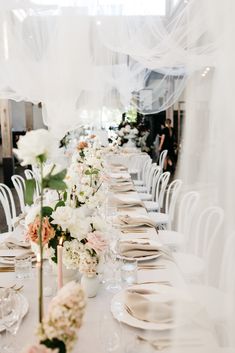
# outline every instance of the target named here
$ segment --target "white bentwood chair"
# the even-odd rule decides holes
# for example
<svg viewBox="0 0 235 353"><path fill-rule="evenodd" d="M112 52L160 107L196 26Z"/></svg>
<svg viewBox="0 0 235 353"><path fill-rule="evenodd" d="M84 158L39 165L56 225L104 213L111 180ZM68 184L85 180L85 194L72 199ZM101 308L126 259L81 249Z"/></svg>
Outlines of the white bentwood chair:
<svg viewBox="0 0 235 353"><path fill-rule="evenodd" d="M163 150L160 155L159 158L159 165L163 171L164 168L164 163L167 156L168 150Z"/></svg>
<svg viewBox="0 0 235 353"><path fill-rule="evenodd" d="M160 211L162 208L166 190L170 177L170 172L163 172L158 178L155 191L154 200L152 201L144 201L144 207L146 208L147 212L156 211L160 212Z"/></svg>
<svg viewBox="0 0 235 353"><path fill-rule="evenodd" d="M173 256L178 266L183 274L188 280L197 282L203 279L203 274L205 273L206 265L206 259L208 258L210 250L213 245L217 239L221 235L219 231L224 219L224 211L219 207L208 207L201 212L195 225L195 232L192 231L193 237L188 235L188 238L191 238L191 242L195 244L190 247L194 249L194 253L181 252L177 252L173 254ZM187 236L186 238L186 249L187 247Z"/></svg>
<svg viewBox="0 0 235 353"><path fill-rule="evenodd" d="M137 180L133 180L134 185L137 186L145 186L146 184L147 176L149 171L151 167L152 162L150 158L148 158L143 164L142 173L141 171L142 177L142 179Z"/></svg>
<svg viewBox="0 0 235 353"><path fill-rule="evenodd" d="M8 231L9 232L13 231L14 227L14 222L16 219L16 209L14 199L11 191L9 187L6 185L2 183L0 183L0 199L5 215Z"/></svg>
<svg viewBox="0 0 235 353"><path fill-rule="evenodd" d="M25 182L24 178L19 175L13 175L11 178L13 185L17 193L19 199L21 212L24 213L25 209L25 202L24 198L25 188Z"/></svg>
<svg viewBox="0 0 235 353"><path fill-rule="evenodd" d="M234 233L227 237L222 253L222 260L219 272L219 278L218 285L213 286L208 282L204 285L199 285L193 284L188 286L189 289L193 298L205 308L210 319L213 324L218 336L221 341L220 344L226 344L227 329L226 324L230 323L234 323L234 311L235 277L233 276L235 265L235 235ZM214 268L214 257L213 248L210 247L208 255L208 262L207 273Z"/></svg>
<svg viewBox="0 0 235 353"><path fill-rule="evenodd" d="M170 247L174 251L178 249L182 248L186 240L187 235L189 234L194 216L196 211L200 196L198 192L194 191L187 192L181 199L179 206L179 211L177 221L177 230L159 230L158 235L161 242L166 245Z"/></svg>
<svg viewBox="0 0 235 353"><path fill-rule="evenodd" d="M179 179L175 179L177 180L172 181L169 186L166 192L165 205L165 209L164 207L165 212L149 212L148 214L152 220L154 220L158 226L162 228L167 227L168 230L171 230L172 221L174 220L175 209L177 200L182 186L182 181Z"/></svg>
<svg viewBox="0 0 235 353"><path fill-rule="evenodd" d="M36 183L36 188L34 196L36 198L38 198L40 194L40 189L38 181L37 176L34 171L30 170L31 169L28 169L24 170L24 173L27 180L31 179L35 179Z"/></svg>

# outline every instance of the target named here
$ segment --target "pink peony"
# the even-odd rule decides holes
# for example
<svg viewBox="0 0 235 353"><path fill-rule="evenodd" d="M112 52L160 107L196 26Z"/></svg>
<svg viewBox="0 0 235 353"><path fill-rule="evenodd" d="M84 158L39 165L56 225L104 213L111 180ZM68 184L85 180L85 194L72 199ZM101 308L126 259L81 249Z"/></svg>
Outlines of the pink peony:
<svg viewBox="0 0 235 353"><path fill-rule="evenodd" d="M43 245L47 244L50 239L54 237L55 233L55 232L49 221L48 217L44 217L42 225L42 241ZM38 233L40 225L40 218L41 217L37 216L34 221L33 223L29 224L27 233L26 235L27 239L28 239L36 243L40 242L39 241Z"/></svg>
<svg viewBox="0 0 235 353"><path fill-rule="evenodd" d="M23 353L58 353L58 350L57 349L53 350L43 345L34 345L32 346L31 346L22 352Z"/></svg>
<svg viewBox="0 0 235 353"><path fill-rule="evenodd" d="M103 233L99 231L95 231L91 233L88 233L87 237L87 241L86 245L93 249L98 253L104 251L107 247L107 243L106 239L104 239Z"/></svg>

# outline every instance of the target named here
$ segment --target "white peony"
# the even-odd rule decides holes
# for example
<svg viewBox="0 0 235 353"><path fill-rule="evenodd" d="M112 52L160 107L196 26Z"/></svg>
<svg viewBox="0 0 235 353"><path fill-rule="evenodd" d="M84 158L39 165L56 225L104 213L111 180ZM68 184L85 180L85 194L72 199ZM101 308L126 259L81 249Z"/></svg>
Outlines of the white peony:
<svg viewBox="0 0 235 353"><path fill-rule="evenodd" d="M61 206L63 207L59 207L52 213L51 217L53 218L52 224L57 224L61 227L63 231L70 230L71 226L72 228L76 222L76 219L75 210L69 206Z"/></svg>
<svg viewBox="0 0 235 353"><path fill-rule="evenodd" d="M26 133L26 135L20 137L17 145L18 149L13 149L16 155L21 161L21 165L24 166L31 164L33 165L38 164L37 157L41 155L45 155L46 159L53 158L57 146L53 137L49 131L44 129L40 129L34 130Z"/></svg>
<svg viewBox="0 0 235 353"><path fill-rule="evenodd" d="M97 215L95 216L93 216L91 222L92 220L93 226L96 230L103 232L106 232L107 230L107 224L103 218Z"/></svg>

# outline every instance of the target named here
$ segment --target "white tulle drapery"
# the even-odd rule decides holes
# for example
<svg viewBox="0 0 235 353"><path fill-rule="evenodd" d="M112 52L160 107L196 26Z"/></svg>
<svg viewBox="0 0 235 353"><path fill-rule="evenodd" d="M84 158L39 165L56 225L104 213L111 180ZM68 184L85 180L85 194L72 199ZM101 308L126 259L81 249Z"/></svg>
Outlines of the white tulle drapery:
<svg viewBox="0 0 235 353"><path fill-rule="evenodd" d="M93 117L88 114L89 111L100 110L104 107L124 111L131 106L144 114L156 113L170 107L180 96L185 86L186 79L197 69L202 69L210 63L214 44L209 36L202 46L200 41L208 24L208 18L201 9L206 6L200 1L192 1L180 7L173 17L169 11L165 11L165 1L113 1L16 1L11 0L0 3L0 17L1 21L0 32L0 63L2 69L0 75L0 97L37 102L42 102L44 106L43 113L45 124L61 134L79 124L93 122Z"/></svg>

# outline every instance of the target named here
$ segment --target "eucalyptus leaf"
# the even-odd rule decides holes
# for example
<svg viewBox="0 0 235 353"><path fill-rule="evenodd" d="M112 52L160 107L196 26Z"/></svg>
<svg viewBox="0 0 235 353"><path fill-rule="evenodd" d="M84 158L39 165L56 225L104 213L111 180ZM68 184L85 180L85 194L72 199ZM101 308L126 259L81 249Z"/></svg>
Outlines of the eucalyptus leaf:
<svg viewBox="0 0 235 353"><path fill-rule="evenodd" d="M48 187L51 189L65 191L67 187L66 183L62 180L56 179L53 178L55 177L51 177L48 183Z"/></svg>
<svg viewBox="0 0 235 353"><path fill-rule="evenodd" d="M61 200L60 201L59 200L55 206L55 210L59 207L64 207L65 206L65 202Z"/></svg>
<svg viewBox="0 0 235 353"><path fill-rule="evenodd" d="M32 179L29 179L25 180L25 192L24 194L25 204L30 205L34 204L33 203L33 200L34 194L36 187L36 181L33 177Z"/></svg>
<svg viewBox="0 0 235 353"><path fill-rule="evenodd" d="M47 217L46 216L50 217L53 211L53 209L52 208L48 206L44 206L42 210L42 213L43 217Z"/></svg>

